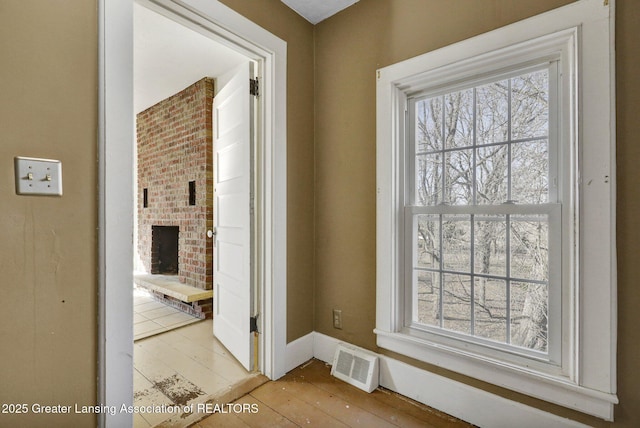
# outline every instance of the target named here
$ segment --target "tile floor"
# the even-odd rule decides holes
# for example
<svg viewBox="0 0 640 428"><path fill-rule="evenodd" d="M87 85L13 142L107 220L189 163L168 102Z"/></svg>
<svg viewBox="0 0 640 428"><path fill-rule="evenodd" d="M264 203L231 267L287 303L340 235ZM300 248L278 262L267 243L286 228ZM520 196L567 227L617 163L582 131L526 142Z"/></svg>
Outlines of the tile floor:
<svg viewBox="0 0 640 428"><path fill-rule="evenodd" d="M153 299L153 298L145 288L134 287L134 341L170 330L176 328L201 321L201 320L172 307L166 305Z"/></svg>
<svg viewBox="0 0 640 428"><path fill-rule="evenodd" d="M204 402L212 397L228 390L230 385L236 384L250 375L213 336L213 320L200 320L192 324L175 328L180 321L181 317L169 313L164 309L171 309L158 302L152 300L134 305L139 312L133 316L140 318L140 322L149 333L169 324L173 325L174 329L160 333L156 331L152 336L134 340L134 406L157 406L190 405ZM154 412L134 414L134 428L154 427L168 419L177 417L175 413ZM151 322L155 323L161 327L152 326ZM143 302L136 296L136 301Z"/></svg>

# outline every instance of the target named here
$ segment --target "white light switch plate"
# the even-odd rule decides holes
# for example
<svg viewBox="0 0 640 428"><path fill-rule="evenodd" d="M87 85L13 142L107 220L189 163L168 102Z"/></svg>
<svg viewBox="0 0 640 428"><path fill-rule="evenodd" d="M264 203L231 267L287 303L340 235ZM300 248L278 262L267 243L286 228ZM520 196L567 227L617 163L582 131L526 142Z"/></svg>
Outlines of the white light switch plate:
<svg viewBox="0 0 640 428"><path fill-rule="evenodd" d="M61 162L57 160L43 159L23 157L15 157L14 162L16 189L16 194L21 195L29 195L62 196L62 169Z"/></svg>

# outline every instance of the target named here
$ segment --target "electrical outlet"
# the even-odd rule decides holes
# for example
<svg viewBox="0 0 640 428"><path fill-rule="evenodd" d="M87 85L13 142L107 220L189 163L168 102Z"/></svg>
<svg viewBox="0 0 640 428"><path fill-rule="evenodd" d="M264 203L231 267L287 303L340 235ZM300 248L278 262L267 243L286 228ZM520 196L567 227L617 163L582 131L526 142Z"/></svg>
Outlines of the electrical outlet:
<svg viewBox="0 0 640 428"><path fill-rule="evenodd" d="M342 315L341 310L335 309L333 311L333 324L334 328L338 329L342 329Z"/></svg>

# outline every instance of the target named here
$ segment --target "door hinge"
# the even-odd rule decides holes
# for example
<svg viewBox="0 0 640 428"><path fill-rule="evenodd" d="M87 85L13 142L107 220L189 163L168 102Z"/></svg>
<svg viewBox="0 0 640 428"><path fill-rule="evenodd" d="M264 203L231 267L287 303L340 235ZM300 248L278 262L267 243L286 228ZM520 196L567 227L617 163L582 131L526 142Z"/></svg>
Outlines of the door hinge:
<svg viewBox="0 0 640 428"><path fill-rule="evenodd" d="M255 97L259 96L259 85L258 78L254 78L256 79L250 79L250 95L257 96Z"/></svg>
<svg viewBox="0 0 640 428"><path fill-rule="evenodd" d="M258 325L257 320L258 316L256 315L257 316L250 317L250 333L257 332L258 332Z"/></svg>

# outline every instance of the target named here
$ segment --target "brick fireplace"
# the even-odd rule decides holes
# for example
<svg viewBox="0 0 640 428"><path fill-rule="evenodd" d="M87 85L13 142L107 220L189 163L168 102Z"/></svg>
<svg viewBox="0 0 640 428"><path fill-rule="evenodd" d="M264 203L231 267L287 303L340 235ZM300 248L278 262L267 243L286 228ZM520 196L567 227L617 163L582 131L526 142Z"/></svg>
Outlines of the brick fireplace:
<svg viewBox="0 0 640 428"><path fill-rule="evenodd" d="M213 253L212 240L207 238L206 231L213 227L212 124L213 78L203 78L185 89L138 114L136 118L138 169L137 209L138 213L138 251L146 272L150 274L175 275L180 283L206 290L212 287L212 261Z"/></svg>

